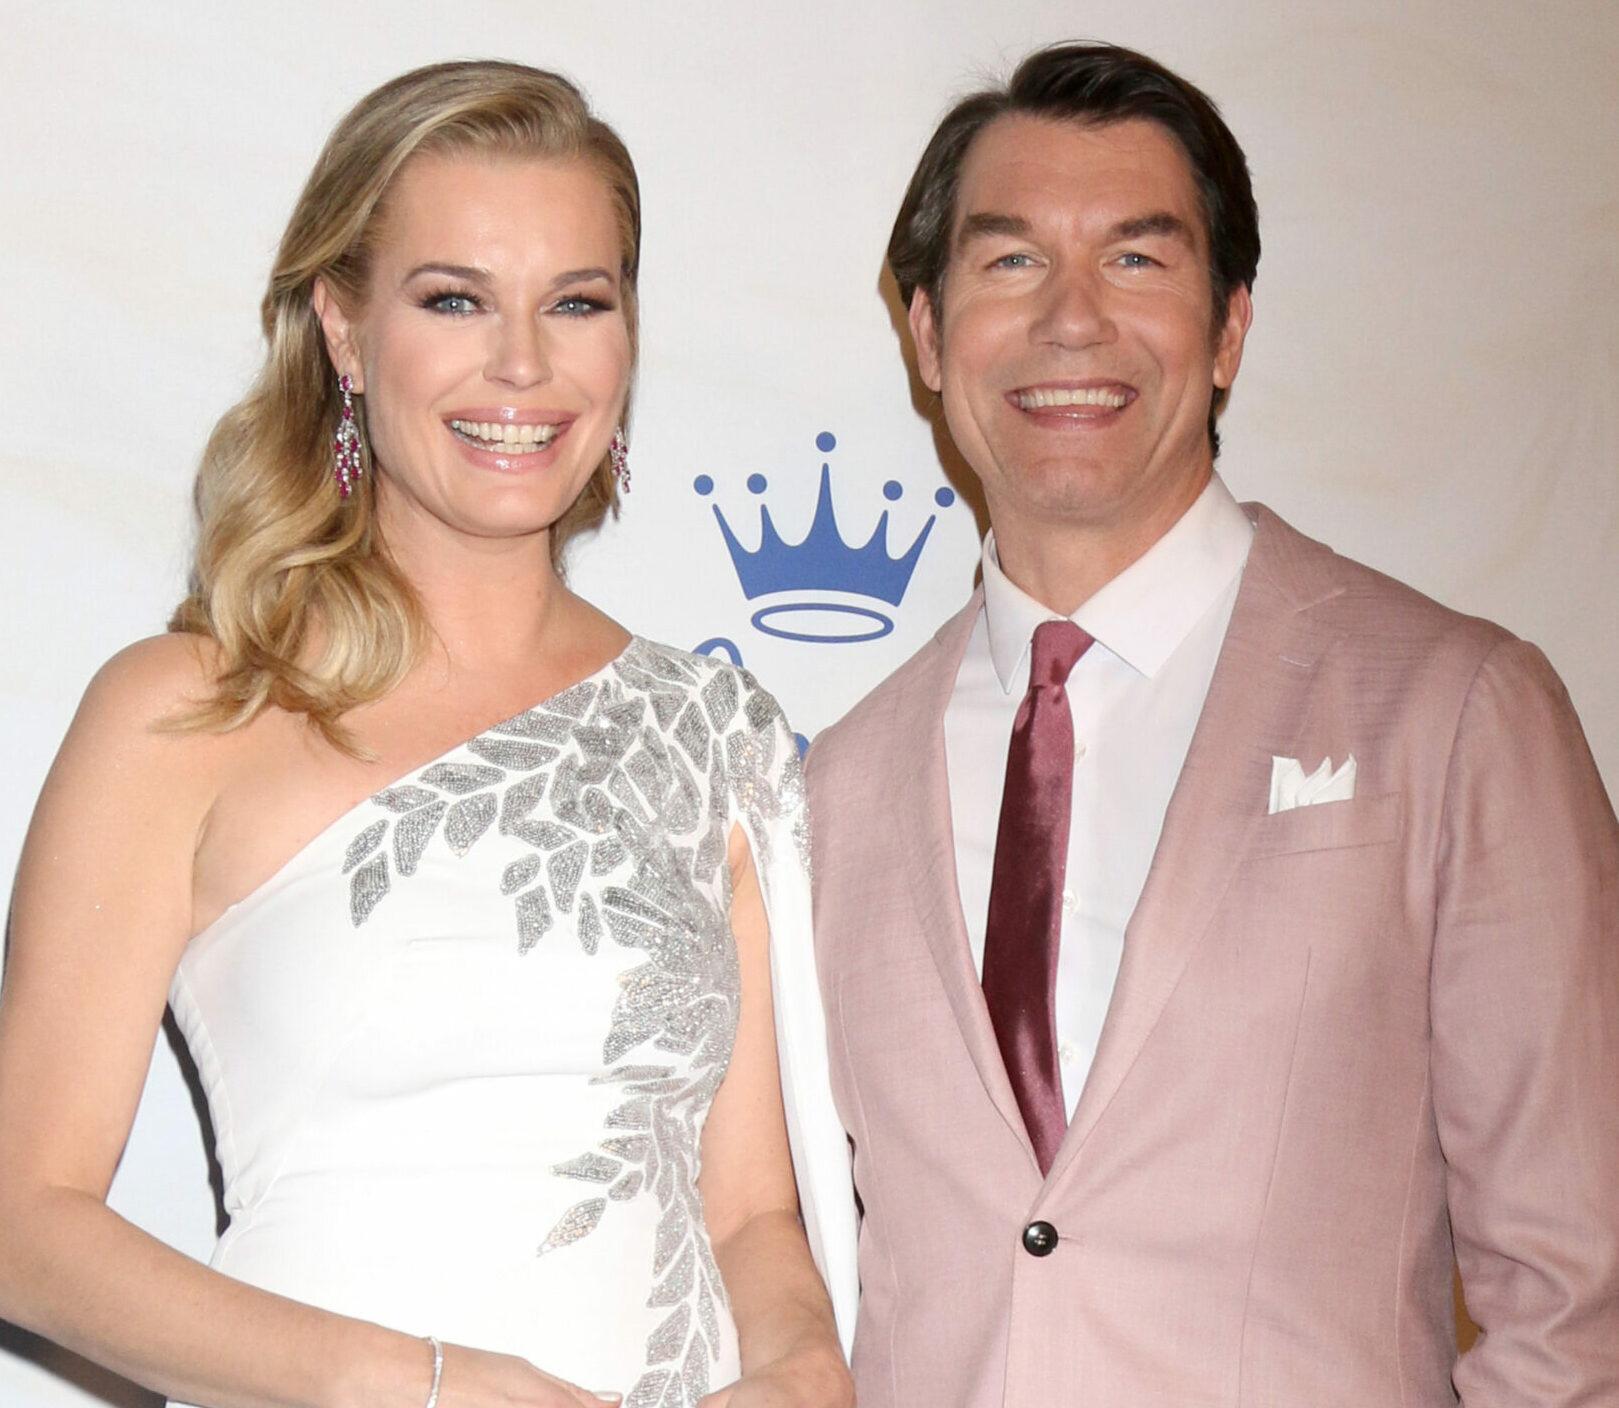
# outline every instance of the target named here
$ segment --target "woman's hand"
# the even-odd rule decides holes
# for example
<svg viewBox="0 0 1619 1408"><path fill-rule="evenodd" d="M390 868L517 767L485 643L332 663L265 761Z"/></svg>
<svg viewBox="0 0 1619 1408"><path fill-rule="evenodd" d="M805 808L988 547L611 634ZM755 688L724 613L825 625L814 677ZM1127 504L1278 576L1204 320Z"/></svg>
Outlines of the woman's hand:
<svg viewBox="0 0 1619 1408"><path fill-rule="evenodd" d="M589 1391L544 1372L520 1357L478 1350L456 1345L445 1345L438 1408L601 1408L604 1403L619 1403L623 1396L617 1391ZM427 1399L424 1384L423 1403Z"/></svg>
<svg viewBox="0 0 1619 1408"><path fill-rule="evenodd" d="M852 1380L840 1354L834 1348L831 1352L809 1351L791 1354L758 1368L700 1400L698 1408L854 1408L855 1401Z"/></svg>

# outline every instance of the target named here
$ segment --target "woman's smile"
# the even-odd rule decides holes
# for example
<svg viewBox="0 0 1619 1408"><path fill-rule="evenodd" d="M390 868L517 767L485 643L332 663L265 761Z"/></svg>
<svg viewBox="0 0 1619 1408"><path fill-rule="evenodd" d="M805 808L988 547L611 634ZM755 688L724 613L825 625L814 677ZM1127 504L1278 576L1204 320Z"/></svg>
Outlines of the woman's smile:
<svg viewBox="0 0 1619 1408"><path fill-rule="evenodd" d="M548 466L555 457L547 454L568 432L577 417L571 412L547 410L525 411L506 408L476 408L459 412L443 421L465 459L477 466L505 472L535 470Z"/></svg>

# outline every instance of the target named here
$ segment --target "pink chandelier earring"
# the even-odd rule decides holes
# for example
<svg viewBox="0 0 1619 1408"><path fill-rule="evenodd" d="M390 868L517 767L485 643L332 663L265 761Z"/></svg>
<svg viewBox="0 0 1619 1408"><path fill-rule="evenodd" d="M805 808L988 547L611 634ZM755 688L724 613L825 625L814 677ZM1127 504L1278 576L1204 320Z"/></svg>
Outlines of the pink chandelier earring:
<svg viewBox="0 0 1619 1408"><path fill-rule="evenodd" d="M622 427L618 427L615 431L609 446L609 455L612 471L622 493L629 493L631 486L631 477L628 465L628 447Z"/></svg>
<svg viewBox="0 0 1619 1408"><path fill-rule="evenodd" d="M347 500L362 474L362 451L360 435L354 409L352 381L349 375L344 374L339 377L342 404L339 425L333 439L335 457L334 476L341 497Z"/></svg>

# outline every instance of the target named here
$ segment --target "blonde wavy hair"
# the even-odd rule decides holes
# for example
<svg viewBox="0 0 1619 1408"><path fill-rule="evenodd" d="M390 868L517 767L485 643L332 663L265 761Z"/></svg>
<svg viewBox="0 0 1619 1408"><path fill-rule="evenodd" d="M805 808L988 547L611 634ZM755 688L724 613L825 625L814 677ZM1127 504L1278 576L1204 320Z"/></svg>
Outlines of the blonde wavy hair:
<svg viewBox="0 0 1619 1408"><path fill-rule="evenodd" d="M323 279L345 309L361 308L386 195L399 170L417 153L471 153L588 160L601 172L614 204L621 244L623 305L634 352L640 217L638 181L629 153L612 129L593 116L577 87L559 75L509 62L471 61L432 65L404 74L367 95L336 125L297 202L279 247L261 310L268 356L250 391L217 423L201 459L195 486L198 537L189 593L168 628L209 637L218 647L212 695L174 722L182 729L225 731L247 724L270 706L304 714L335 746L357 753L340 721L344 713L395 688L418 657L428 632L416 595L389 558L377 521L374 476L365 473L349 499L339 497L332 474L332 440L342 400L313 303L315 282ZM549 531L554 565L572 536L599 523L617 502L610 462L604 458L573 505Z"/></svg>

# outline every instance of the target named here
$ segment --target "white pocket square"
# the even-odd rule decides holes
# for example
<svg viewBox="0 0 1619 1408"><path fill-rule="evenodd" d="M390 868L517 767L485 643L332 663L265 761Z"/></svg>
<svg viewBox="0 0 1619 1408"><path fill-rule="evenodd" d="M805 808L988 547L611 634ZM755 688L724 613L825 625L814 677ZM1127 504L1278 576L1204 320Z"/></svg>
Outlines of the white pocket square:
<svg viewBox="0 0 1619 1408"><path fill-rule="evenodd" d="M1269 798L1269 814L1273 815L1300 807L1319 803L1350 800L1355 796L1356 760L1351 756L1334 772L1330 758L1324 758L1315 771L1307 775L1297 759L1274 756Z"/></svg>

